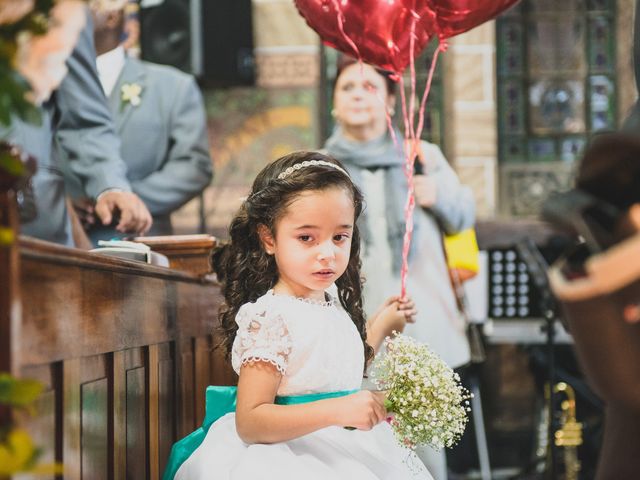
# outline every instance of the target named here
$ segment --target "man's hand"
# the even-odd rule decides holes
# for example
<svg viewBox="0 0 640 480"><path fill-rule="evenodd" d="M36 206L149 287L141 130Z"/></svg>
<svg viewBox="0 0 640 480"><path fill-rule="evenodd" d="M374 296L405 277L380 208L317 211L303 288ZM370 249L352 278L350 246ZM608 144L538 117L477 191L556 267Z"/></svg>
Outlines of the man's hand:
<svg viewBox="0 0 640 480"><path fill-rule="evenodd" d="M96 223L96 219L94 202L86 197L71 200L71 204L80 223L82 227L85 231L90 229Z"/></svg>
<svg viewBox="0 0 640 480"><path fill-rule="evenodd" d="M119 209L120 215L120 219L116 229L121 232L128 232L140 234L146 233L150 228L152 224L152 218L147 208L138 196L132 192L114 191L106 191L100 195L95 206L95 213L101 220L104 225L108 225L112 223L114 211Z"/></svg>

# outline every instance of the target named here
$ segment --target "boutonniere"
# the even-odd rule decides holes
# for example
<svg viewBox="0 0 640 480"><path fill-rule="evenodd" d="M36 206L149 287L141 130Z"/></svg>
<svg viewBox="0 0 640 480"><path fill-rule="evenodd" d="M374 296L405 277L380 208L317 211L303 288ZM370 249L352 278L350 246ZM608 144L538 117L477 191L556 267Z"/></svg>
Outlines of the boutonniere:
<svg viewBox="0 0 640 480"><path fill-rule="evenodd" d="M135 107L139 105L141 101L142 86L136 83L130 83L128 84L123 84L121 88L121 99L123 104L128 103Z"/></svg>

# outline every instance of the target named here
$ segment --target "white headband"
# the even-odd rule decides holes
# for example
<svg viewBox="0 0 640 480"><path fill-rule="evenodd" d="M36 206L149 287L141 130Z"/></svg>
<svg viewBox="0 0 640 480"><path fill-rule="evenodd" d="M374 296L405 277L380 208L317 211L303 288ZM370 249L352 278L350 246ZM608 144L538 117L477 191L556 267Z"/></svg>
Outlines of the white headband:
<svg viewBox="0 0 640 480"><path fill-rule="evenodd" d="M278 175L277 178L281 180L292 174L294 172L303 168L311 166L316 166L320 165L330 167L339 171L343 173L350 178L348 173L344 169L333 163L322 160L310 160L294 164L293 166L289 167Z"/></svg>

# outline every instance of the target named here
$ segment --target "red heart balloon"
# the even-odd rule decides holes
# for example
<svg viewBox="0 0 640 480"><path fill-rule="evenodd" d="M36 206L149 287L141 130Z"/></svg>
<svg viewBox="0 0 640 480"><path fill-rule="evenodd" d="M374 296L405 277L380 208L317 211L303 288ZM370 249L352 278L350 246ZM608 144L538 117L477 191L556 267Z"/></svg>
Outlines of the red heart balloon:
<svg viewBox="0 0 640 480"><path fill-rule="evenodd" d="M434 15L424 0L295 0L296 7L309 26L318 33L324 43L352 56L359 57L365 62L400 74L409 65L411 58L411 25L415 21L415 33L414 54L416 58L435 33ZM344 33L341 32L339 18L341 14L343 20L342 25ZM358 48L355 52L354 45Z"/></svg>
<svg viewBox="0 0 640 480"><path fill-rule="evenodd" d="M435 14L436 27L438 35L441 40L454 36L467 31L489 20L494 18L502 12L515 4L519 0L426 0L430 8Z"/></svg>

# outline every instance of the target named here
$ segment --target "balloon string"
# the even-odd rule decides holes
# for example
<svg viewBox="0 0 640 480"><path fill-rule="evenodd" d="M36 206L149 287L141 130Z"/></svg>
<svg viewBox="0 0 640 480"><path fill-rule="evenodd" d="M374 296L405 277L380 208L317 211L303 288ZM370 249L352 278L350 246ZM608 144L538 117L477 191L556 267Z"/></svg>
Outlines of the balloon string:
<svg viewBox="0 0 640 480"><path fill-rule="evenodd" d="M402 111L403 117L405 136L409 130L409 114L407 110L407 104L406 100L405 91L404 79L402 75L400 75L399 78L400 94ZM403 152L401 148L396 141L396 147L399 152Z"/></svg>
<svg viewBox="0 0 640 480"><path fill-rule="evenodd" d="M415 80L416 76L415 67L415 29L417 21L419 18L414 10L412 13L412 20L410 28L410 68L411 90L409 112L410 112L409 123L409 135L407 135L405 131L405 137L411 137L411 139L415 141L414 116L415 118L415 92L416 84ZM408 162L407 162L407 168L409 167Z"/></svg>
<svg viewBox="0 0 640 480"><path fill-rule="evenodd" d="M337 18L338 28L340 32L349 45L353 48L356 57L357 57L361 63L362 59L358 48L354 41L347 35L344 29L345 16L339 4L338 0L332 0L333 6L337 13Z"/></svg>
<svg viewBox="0 0 640 480"><path fill-rule="evenodd" d="M418 126L414 128L416 88L415 55L415 29L420 16L413 10L412 15L410 42L410 64L411 96L408 110L403 76L398 74L399 80L404 127L405 133L405 143L408 148L404 148L399 144L388 107L384 101L380 98L385 104L385 114L387 125L396 149L403 154L405 162L405 174L407 178L408 190L407 200L404 208L405 222L405 231L403 239L401 275L401 298L406 297L406 285L408 270L408 259L414 226L413 219L413 213L415 208L414 185L413 177L414 165L418 150L418 140L421 135L424 123L424 113L439 52L446 50L446 43L441 43L436 51L432 60L424 93L420 104ZM346 41L353 49L360 64L361 71L363 74L363 62L358 47L346 33L344 29L345 18L338 0L331 0L337 15L338 29Z"/></svg>
<svg viewBox="0 0 640 480"><path fill-rule="evenodd" d="M424 114L426 105L426 101L430 91L433 77L438 58L441 51L446 51L447 47L447 43L442 40L438 47L435 51L432 59L425 88L421 102L420 106L418 128L417 127L416 137L419 138L421 136L424 124Z"/></svg>
<svg viewBox="0 0 640 480"><path fill-rule="evenodd" d="M440 43L432 58L428 76L421 102L419 111L418 127L414 130L413 118L415 113L414 99L416 91L416 77L414 59L413 41L411 44L411 96L410 107L410 118L407 118L406 99L402 93L403 112L405 119L405 127L410 126L409 131L405 130L405 137L410 147L405 149L405 173L407 178L408 188L407 200L405 206L405 232L403 240L401 273L400 271L401 289L400 295L403 299L406 294L406 287L408 272L408 261L414 226L414 219L413 215L415 208L414 183L414 165L418 151L418 141L421 137L424 124L424 118L426 103L431 86L439 53L446 50L447 46L445 42ZM401 92L404 93L404 83L401 76Z"/></svg>
<svg viewBox="0 0 640 480"><path fill-rule="evenodd" d="M413 178L413 164L416 154L417 140L414 121L415 113L416 80L415 61L415 29L417 22L420 18L415 11L412 11L412 17L410 41L410 75L411 83L409 111L407 113L406 100L404 93L404 82L401 80L401 87L403 107L403 114L405 117L405 139L406 147L404 151L405 174L407 178L408 191L404 210L405 220L405 231L403 239L402 256L402 262L400 274L401 286L400 295L403 299L406 295L406 286L408 270L408 259L411 243L413 231L413 214L415 207L414 185Z"/></svg>

